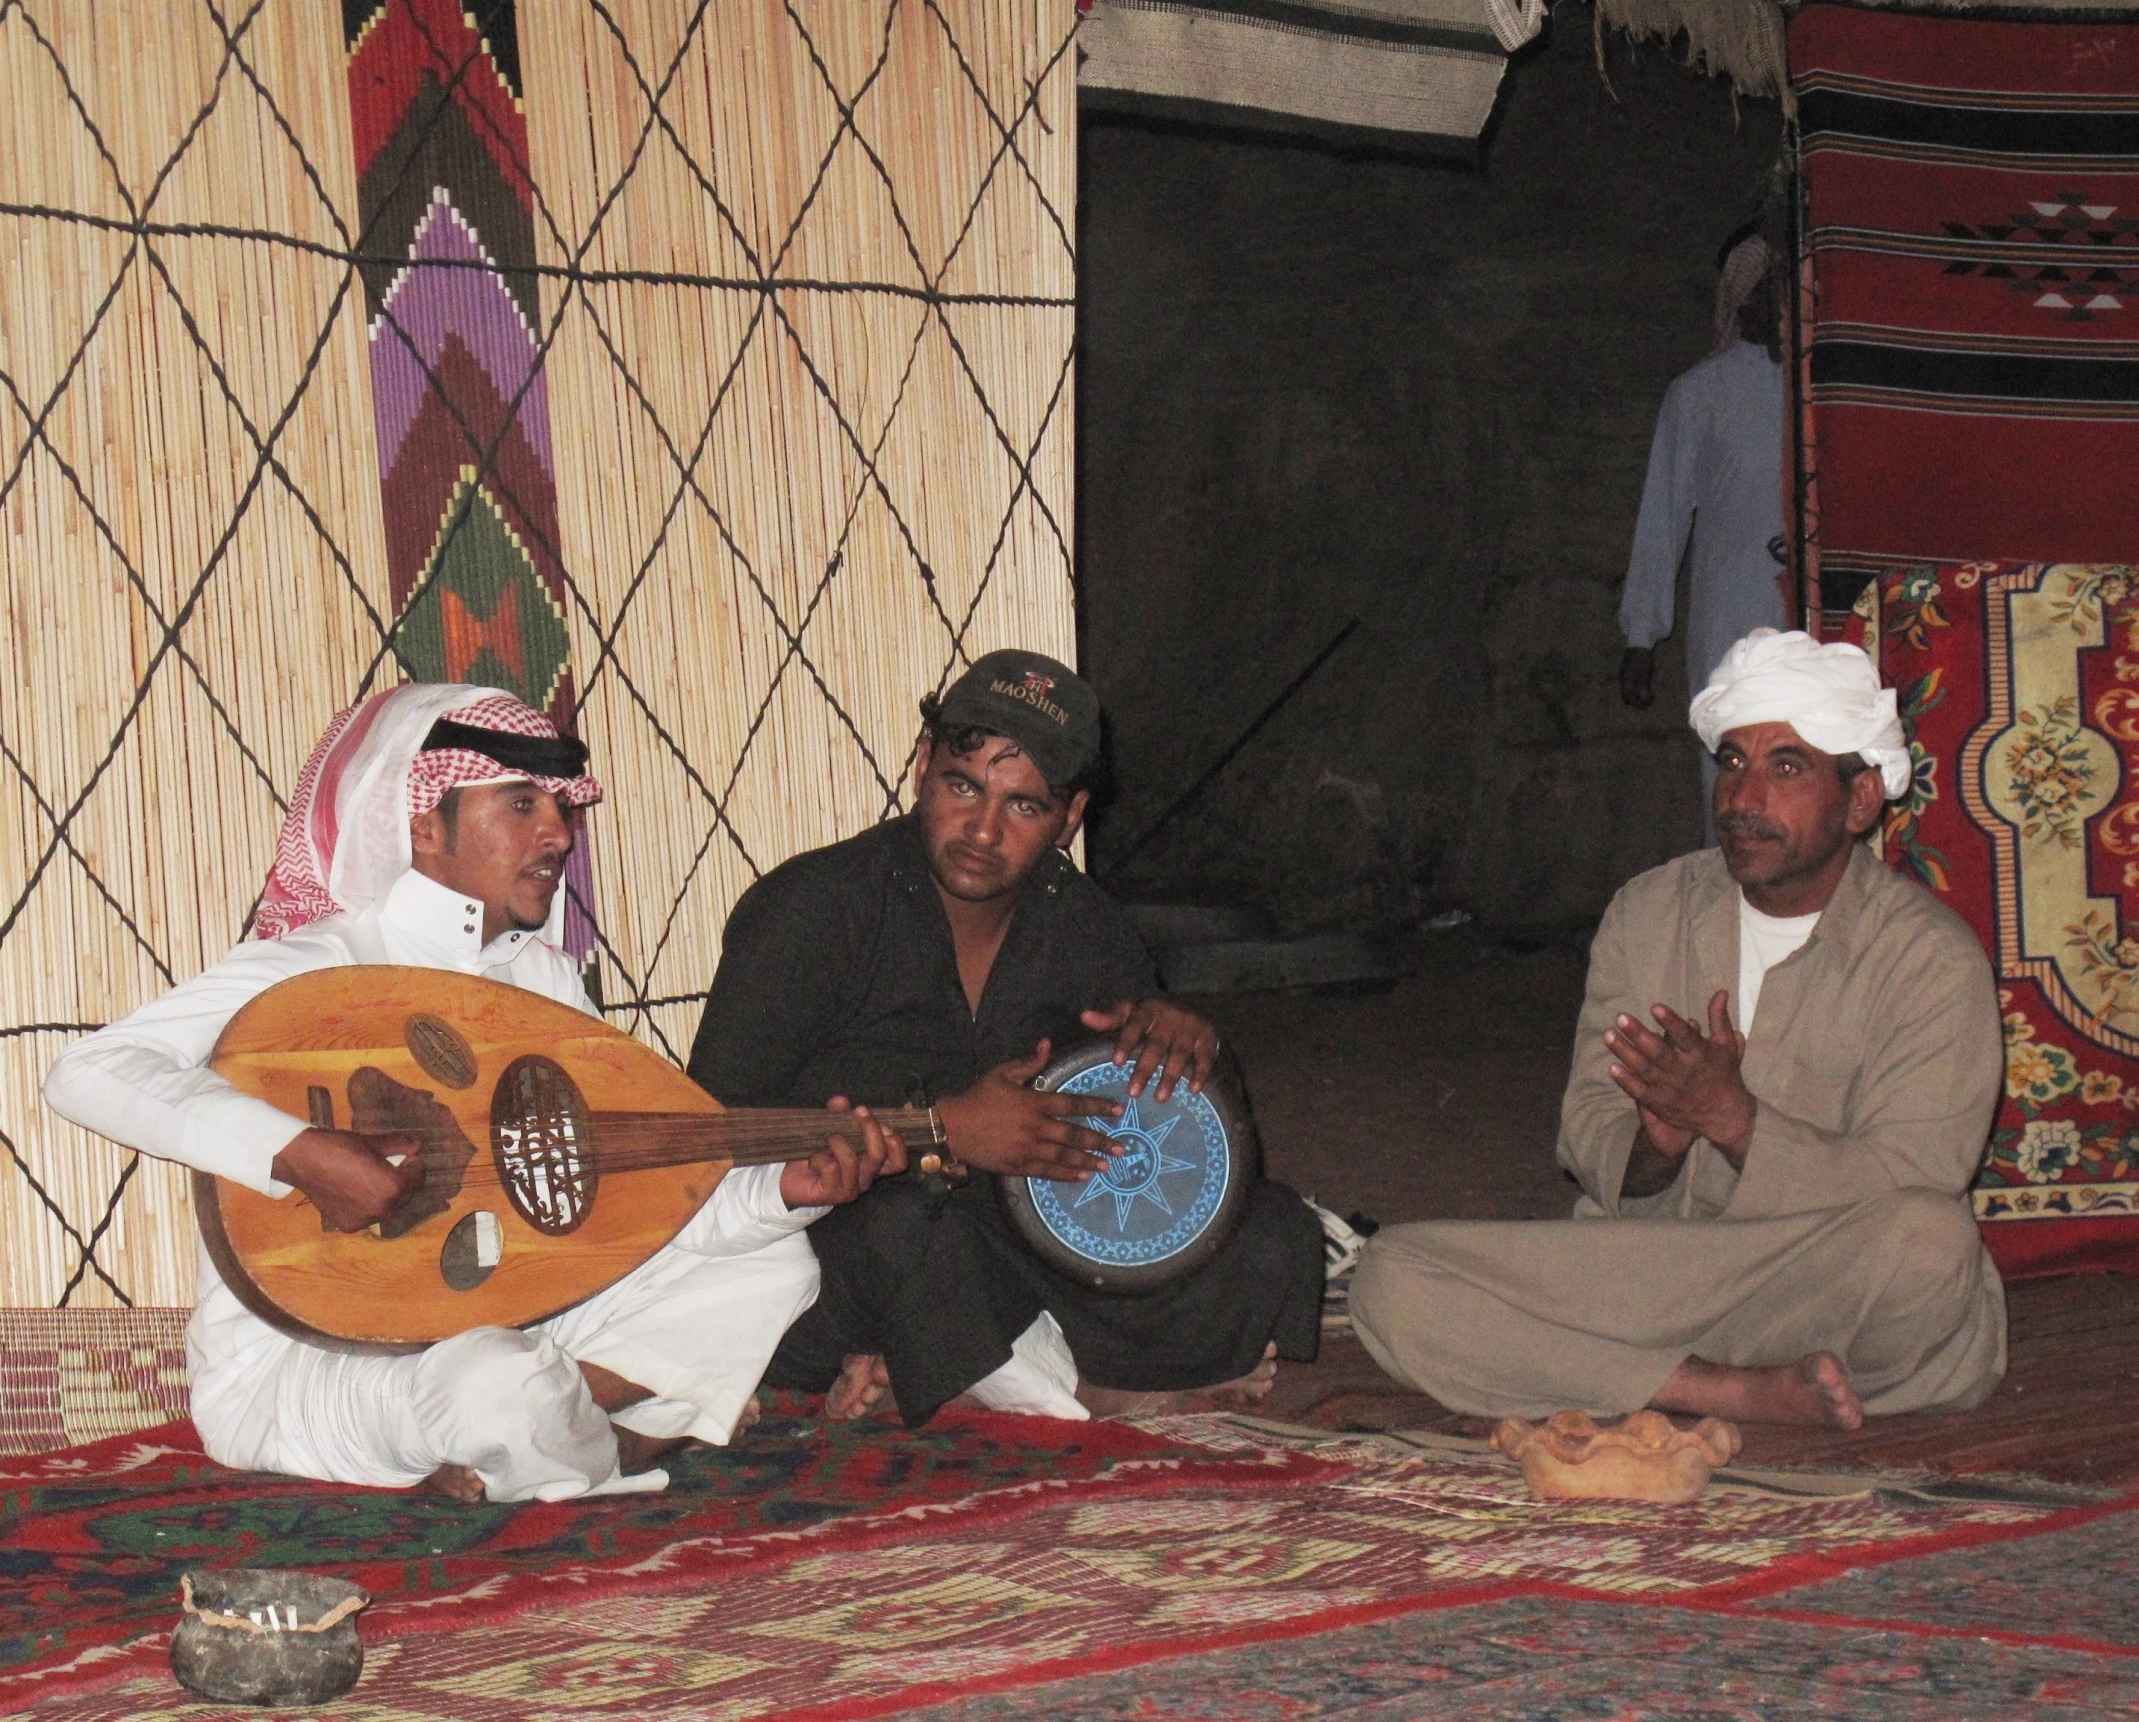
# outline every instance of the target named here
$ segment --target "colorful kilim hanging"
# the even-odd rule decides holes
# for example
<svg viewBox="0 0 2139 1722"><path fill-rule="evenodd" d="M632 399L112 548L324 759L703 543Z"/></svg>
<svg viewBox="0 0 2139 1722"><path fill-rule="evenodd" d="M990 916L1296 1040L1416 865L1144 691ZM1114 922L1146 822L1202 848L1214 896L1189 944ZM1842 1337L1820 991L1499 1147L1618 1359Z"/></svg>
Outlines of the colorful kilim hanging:
<svg viewBox="0 0 2139 1722"><path fill-rule="evenodd" d="M1789 53L1801 117L1807 244L1813 287L1807 310L1821 559L1831 591L1851 561L1905 559L2131 560L2139 548L2139 188L2139 26L2128 22L2009 24L1809 5L1789 25Z"/></svg>
<svg viewBox="0 0 2139 1722"><path fill-rule="evenodd" d="M536 289L534 195L520 95L514 0L489 0L464 14L460 0L344 0L361 224L370 360L397 656L413 679L497 684L545 711L569 734L575 717L547 393ZM581 958L591 949L591 880L584 834L569 866L568 946Z"/></svg>
<svg viewBox="0 0 2139 1722"><path fill-rule="evenodd" d="M1982 937L1997 969L2006 1036L2006 1087L1973 1203L1999 1268L2011 1278L2100 1267L2139 1272L2139 615L2139 570L2121 565L1927 564L1887 574L1860 602L1860 618L1910 726L1917 773L1909 795L1892 806L1884 835L1888 860L1956 909Z"/></svg>

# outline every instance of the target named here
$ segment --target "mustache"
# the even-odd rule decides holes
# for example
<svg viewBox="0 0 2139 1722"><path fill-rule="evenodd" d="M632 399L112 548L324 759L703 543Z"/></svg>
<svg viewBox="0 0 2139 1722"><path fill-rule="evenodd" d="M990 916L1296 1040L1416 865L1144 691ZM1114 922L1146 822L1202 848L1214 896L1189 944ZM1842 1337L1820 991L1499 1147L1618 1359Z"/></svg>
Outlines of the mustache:
<svg viewBox="0 0 2139 1722"><path fill-rule="evenodd" d="M1786 835L1780 828L1751 814L1731 813L1720 816L1716 822L1719 834L1736 837L1782 841Z"/></svg>

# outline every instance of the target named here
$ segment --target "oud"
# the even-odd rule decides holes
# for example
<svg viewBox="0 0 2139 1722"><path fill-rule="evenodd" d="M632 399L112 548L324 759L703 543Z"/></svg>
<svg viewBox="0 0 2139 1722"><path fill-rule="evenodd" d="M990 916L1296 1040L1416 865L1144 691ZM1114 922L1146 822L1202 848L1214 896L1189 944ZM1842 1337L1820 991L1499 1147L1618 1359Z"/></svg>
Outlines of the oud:
<svg viewBox="0 0 2139 1722"><path fill-rule="evenodd" d="M424 1185L375 1228L335 1233L301 1192L277 1199L200 1172L192 1176L196 1215L221 1278L251 1311L285 1331L316 1341L416 1348L478 1326L523 1326L562 1311L624 1277L677 1235L733 1166L807 1159L837 1127L834 1115L815 1109L725 1110L664 1058L583 1012L500 982L416 967L348 966L300 975L262 992L226 1024L210 1064L237 1088L319 1128L403 1134L419 1145ZM911 1144L942 1143L931 1112L906 1109L875 1114Z"/></svg>

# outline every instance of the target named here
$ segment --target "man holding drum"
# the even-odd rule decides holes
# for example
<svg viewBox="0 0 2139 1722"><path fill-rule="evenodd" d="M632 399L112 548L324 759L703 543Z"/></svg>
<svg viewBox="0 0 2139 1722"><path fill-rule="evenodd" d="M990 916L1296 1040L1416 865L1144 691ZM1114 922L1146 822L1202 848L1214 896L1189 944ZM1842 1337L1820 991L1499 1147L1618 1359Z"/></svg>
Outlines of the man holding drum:
<svg viewBox="0 0 2139 1722"><path fill-rule="evenodd" d="M964 1394L991 1408L1067 1417L1178 1407L1190 1393L1248 1402L1267 1392L1277 1358L1312 1359L1318 1338L1323 1244L1317 1219L1289 1189L1255 1179L1236 1233L1185 1278L1137 1292L1092 1289L1039 1260L1007 1221L991 1173L1077 1183L1093 1179L1123 1147L1104 1133L1126 1110L1120 1102L1035 1091L1030 1082L1067 1043L1105 1034L1147 1108L1183 1084L1199 1093L1212 1072L1218 1036L1200 1017L1154 994L1154 970L1126 915L1062 853L1081 825L1100 742L1097 696L1065 666L1033 652L985 655L937 701L923 701L913 813L783 864L736 903L689 1070L723 1105L932 1104L962 1183L940 1176L890 1179L813 1230L825 1293L779 1347L767 1383L828 1392L833 1415L858 1415L890 1392L910 1425Z"/></svg>
<svg viewBox="0 0 2139 1722"><path fill-rule="evenodd" d="M1973 1223L1968 1196L2003 1076L1999 1007L1985 952L1959 916L1879 861L1860 840L1911 781L1912 763L1894 699L1858 648L1758 628L1731 648L1691 706L1691 721L1719 767L1713 801L1719 844L1634 879L1610 905L1595 940L1557 1154L1584 1191L1572 1220L1523 1223L1436 1222L1387 1228L1368 1244L1353 1286L1351 1314L1366 1346L1387 1369L1457 1410L1489 1416L1656 1410L1856 1428L1864 1414L1972 1407L1991 1393L2006 1366L2003 1289Z"/></svg>

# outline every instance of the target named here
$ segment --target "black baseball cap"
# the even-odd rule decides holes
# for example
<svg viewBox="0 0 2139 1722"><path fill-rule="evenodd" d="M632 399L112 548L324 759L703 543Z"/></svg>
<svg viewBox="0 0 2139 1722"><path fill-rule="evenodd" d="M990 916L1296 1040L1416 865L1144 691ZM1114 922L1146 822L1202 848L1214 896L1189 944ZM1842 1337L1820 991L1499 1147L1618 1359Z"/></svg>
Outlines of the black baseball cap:
<svg viewBox="0 0 2139 1722"><path fill-rule="evenodd" d="M1071 783L1097 760L1100 747L1099 701L1088 683L1060 662L1035 652L1009 649L986 653L942 695L935 722L946 732L977 728L1005 736L1019 745L1052 788Z"/></svg>

